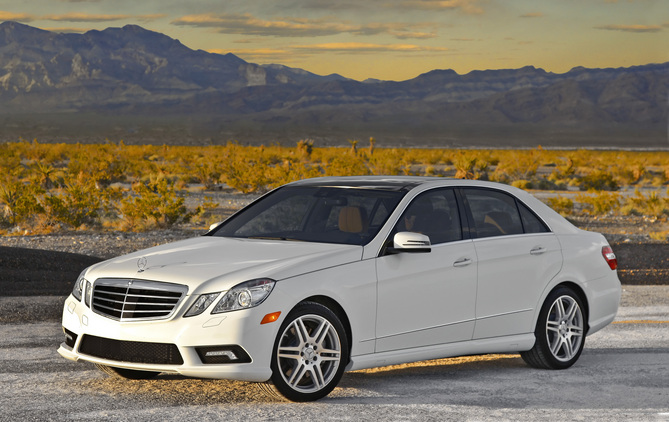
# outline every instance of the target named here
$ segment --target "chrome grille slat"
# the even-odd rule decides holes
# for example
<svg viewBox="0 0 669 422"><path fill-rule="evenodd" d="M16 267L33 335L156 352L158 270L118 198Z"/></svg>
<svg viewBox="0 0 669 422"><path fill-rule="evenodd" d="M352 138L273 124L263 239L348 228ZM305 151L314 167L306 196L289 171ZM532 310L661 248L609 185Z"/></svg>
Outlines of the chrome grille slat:
<svg viewBox="0 0 669 422"><path fill-rule="evenodd" d="M167 299L165 297L159 296L148 295L144 295L128 294L127 297L146 298Z"/></svg>
<svg viewBox="0 0 669 422"><path fill-rule="evenodd" d="M96 309L99 308L101 308L110 310L114 311L118 311L118 309L116 308L106 306L98 304L96 304L94 305Z"/></svg>
<svg viewBox="0 0 669 422"><path fill-rule="evenodd" d="M109 318L122 321L153 320L170 318L187 293L187 286L171 283L129 279L99 279L94 282L92 297L92 308L94 312Z"/></svg>

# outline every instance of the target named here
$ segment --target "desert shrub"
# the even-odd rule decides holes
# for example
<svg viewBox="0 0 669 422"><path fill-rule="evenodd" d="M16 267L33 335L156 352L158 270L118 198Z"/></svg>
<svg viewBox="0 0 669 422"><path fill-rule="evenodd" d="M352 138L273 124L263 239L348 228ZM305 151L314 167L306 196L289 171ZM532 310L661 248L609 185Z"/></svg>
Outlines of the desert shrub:
<svg viewBox="0 0 669 422"><path fill-rule="evenodd" d="M434 176L438 175L436 168L432 165L429 165L425 167L425 175L428 176Z"/></svg>
<svg viewBox="0 0 669 422"><path fill-rule="evenodd" d="M189 172L193 177L207 189L213 189L219 182L222 175L217 162L211 160L206 157L198 157L194 163L186 168L190 170Z"/></svg>
<svg viewBox="0 0 669 422"><path fill-rule="evenodd" d="M623 215L641 215L660 218L669 215L669 198L666 196L662 196L655 191L649 192L647 196L637 189L636 188L634 195L627 198L621 210ZM666 194L669 195L669 189Z"/></svg>
<svg viewBox="0 0 669 422"><path fill-rule="evenodd" d="M392 149L388 150L377 150L369 159L368 164L370 173L374 175L396 175L404 173L404 168L406 164L403 159L403 155L401 151L396 149Z"/></svg>
<svg viewBox="0 0 669 422"><path fill-rule="evenodd" d="M533 179L536 174L542 159L542 150L532 150L530 151L513 151L507 152L506 156L499 162L495 170L493 179L505 183L511 183L515 181L525 181Z"/></svg>
<svg viewBox="0 0 669 422"><path fill-rule="evenodd" d="M511 181L511 185L517 188L526 190L531 189L533 188L533 184L531 181L527 180L516 180L512 182Z"/></svg>
<svg viewBox="0 0 669 422"><path fill-rule="evenodd" d="M569 215L573 213L574 209L574 201L569 198L561 196L547 198L547 202L550 207L562 215Z"/></svg>
<svg viewBox="0 0 669 422"><path fill-rule="evenodd" d="M38 200L44 191L37 185L23 182L11 179L6 179L0 183L0 206L2 206L2 221L5 226L15 226L27 224L38 214L44 211Z"/></svg>
<svg viewBox="0 0 669 422"><path fill-rule="evenodd" d="M186 209L184 198L177 195L172 184L162 175L154 175L148 183L138 182L132 185L132 194L121 200L118 209L124 222L125 228L132 230L144 230L155 227L162 228L170 227L178 223L184 223L189 221L193 214Z"/></svg>
<svg viewBox="0 0 669 422"><path fill-rule="evenodd" d="M585 191L589 190L602 191L616 191L619 189L619 185L611 174L602 170L596 170L589 174L577 179L580 190Z"/></svg>
<svg viewBox="0 0 669 422"><path fill-rule="evenodd" d="M45 194L40 200L44 214L43 225L62 224L76 229L82 226L89 225L97 225L99 216L104 206L102 198L98 189L96 188L95 181L82 173L74 177L68 177L64 182L62 186Z"/></svg>
<svg viewBox="0 0 669 422"><path fill-rule="evenodd" d="M368 175L372 173L367 165L366 156L362 154L355 153L348 151L331 157L327 163L322 163L323 171L325 176L340 176L363 175ZM375 154L376 157L379 154Z"/></svg>
<svg viewBox="0 0 669 422"><path fill-rule="evenodd" d="M599 191L597 192L593 192L586 194L580 194L576 196L576 201L583 205L583 212L592 215L602 215L610 213L619 207L622 199L620 194L616 192Z"/></svg>
<svg viewBox="0 0 669 422"><path fill-rule="evenodd" d="M649 236L652 240L665 242L669 240L669 231L662 231L660 232L651 232L650 231Z"/></svg>
<svg viewBox="0 0 669 422"><path fill-rule="evenodd" d="M464 179L487 180L489 165L487 161L482 160L475 154L470 154L461 152L452 157L453 166L456 168L455 178Z"/></svg>
<svg viewBox="0 0 669 422"><path fill-rule="evenodd" d="M314 140L299 140L296 148L298 156L302 159L307 161L310 160L314 145ZM373 143L371 143L370 150L370 155L373 150ZM369 141L372 142L373 138Z"/></svg>
<svg viewBox="0 0 669 422"><path fill-rule="evenodd" d="M51 189L59 178L62 178L63 172L47 163L40 162L36 162L31 165L28 171L31 175L31 178L44 189Z"/></svg>

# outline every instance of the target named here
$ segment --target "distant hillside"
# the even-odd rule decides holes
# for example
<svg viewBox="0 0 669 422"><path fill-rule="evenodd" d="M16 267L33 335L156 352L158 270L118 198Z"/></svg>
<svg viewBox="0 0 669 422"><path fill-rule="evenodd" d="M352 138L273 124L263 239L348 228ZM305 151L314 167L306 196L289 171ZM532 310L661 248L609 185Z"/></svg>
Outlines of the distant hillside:
<svg viewBox="0 0 669 422"><path fill-rule="evenodd" d="M294 142L308 137L325 144L347 143L348 139L365 140L372 136L387 145L462 146L527 146L668 147L667 128L669 81L669 63L614 69L575 68L565 74L555 74L529 66L519 69L474 71L462 76L451 70L434 70L407 81L395 82L372 80L357 82L338 75L323 76L280 65L256 65L230 54L222 55L192 50L173 38L132 25L81 34L59 34L12 22L0 23L0 140L14 140L18 137L85 142L106 139L158 143L190 143L239 141L243 143Z"/></svg>

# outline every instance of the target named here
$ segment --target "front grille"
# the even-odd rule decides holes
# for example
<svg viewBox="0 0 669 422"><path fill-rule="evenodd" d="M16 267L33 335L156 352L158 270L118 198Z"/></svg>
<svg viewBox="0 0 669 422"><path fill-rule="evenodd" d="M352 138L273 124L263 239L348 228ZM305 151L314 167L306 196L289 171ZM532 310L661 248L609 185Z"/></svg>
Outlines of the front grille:
<svg viewBox="0 0 669 422"><path fill-rule="evenodd" d="M92 296L92 308L94 312L107 317L121 321L151 320L156 319L165 319L170 317L187 292L187 286L170 283L128 279L99 279L95 281Z"/></svg>
<svg viewBox="0 0 669 422"><path fill-rule="evenodd" d="M142 363L151 364L162 364L179 365L183 364L183 359L176 345L165 343L154 343L116 340L89 335L83 335L79 349L80 353L101 358L122 362Z"/></svg>

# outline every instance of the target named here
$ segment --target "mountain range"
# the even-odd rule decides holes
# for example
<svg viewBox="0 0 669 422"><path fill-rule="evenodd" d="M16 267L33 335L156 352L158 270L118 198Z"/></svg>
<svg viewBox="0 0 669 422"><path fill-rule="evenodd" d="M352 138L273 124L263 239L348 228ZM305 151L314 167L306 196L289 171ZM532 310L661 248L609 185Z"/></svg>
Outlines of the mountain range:
<svg viewBox="0 0 669 422"><path fill-rule="evenodd" d="M352 80L336 74L322 76L288 66L251 64L232 54L219 55L186 47L176 39L132 25L81 34L56 33L13 22L5 22L0 27L0 141L28 139L86 142L104 139L157 143L223 143L234 139L242 143L293 143L309 137L323 144L346 144L349 139L365 140L373 136L383 145L520 147L518 146L663 148L668 146L669 63L610 69L575 68L561 75L530 66L518 69L474 71L461 75L452 70L435 70L405 81Z"/></svg>

